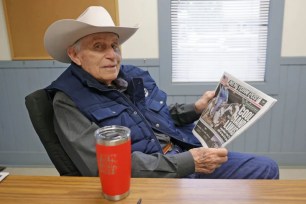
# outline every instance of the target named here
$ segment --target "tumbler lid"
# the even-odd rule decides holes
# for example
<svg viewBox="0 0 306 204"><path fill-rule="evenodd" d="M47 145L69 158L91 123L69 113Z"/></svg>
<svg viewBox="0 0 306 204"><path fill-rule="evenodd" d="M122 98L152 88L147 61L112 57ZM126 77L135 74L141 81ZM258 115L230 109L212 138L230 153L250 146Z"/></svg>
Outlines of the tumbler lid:
<svg viewBox="0 0 306 204"><path fill-rule="evenodd" d="M130 129L124 126L113 125L111 126L105 126L96 130L95 133L96 140L97 144L102 144L108 146L113 146L118 145L124 143L128 140L130 139Z"/></svg>

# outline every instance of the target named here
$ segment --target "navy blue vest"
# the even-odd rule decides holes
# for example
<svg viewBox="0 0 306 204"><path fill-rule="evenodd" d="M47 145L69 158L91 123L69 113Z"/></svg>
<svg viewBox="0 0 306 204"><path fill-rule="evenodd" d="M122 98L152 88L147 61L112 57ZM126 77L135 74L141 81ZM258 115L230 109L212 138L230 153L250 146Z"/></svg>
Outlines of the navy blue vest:
<svg viewBox="0 0 306 204"><path fill-rule="evenodd" d="M53 93L59 90L63 92L73 100L77 107L89 120L94 122L101 127L109 125L121 125L131 128L131 133L132 151L140 151L149 154L157 152L162 152L160 145L154 134L155 131L168 135L172 138L173 142L179 144L182 148L187 149L200 146L199 141L193 136L192 132L193 124L186 125L181 127L176 127L172 119L166 104L167 96L164 92L159 89L156 84L147 71L144 71L134 66L128 65L121 65L119 76L128 82L128 86L126 94L120 92L115 89L110 88L94 79L91 75L75 64L71 64L61 75L58 79L51 84L47 89L49 93Z"/></svg>

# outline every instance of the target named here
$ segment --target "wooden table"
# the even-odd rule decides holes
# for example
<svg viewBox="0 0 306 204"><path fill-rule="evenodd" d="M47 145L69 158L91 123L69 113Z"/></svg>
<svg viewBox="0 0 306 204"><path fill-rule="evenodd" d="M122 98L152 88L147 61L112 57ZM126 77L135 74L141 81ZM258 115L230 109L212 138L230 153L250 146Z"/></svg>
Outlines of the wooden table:
<svg viewBox="0 0 306 204"><path fill-rule="evenodd" d="M119 203L131 203L136 204L140 197L142 200L142 204L146 204L150 203L159 204L179 203L186 204L200 203L211 204L240 204L244 203L251 204L264 204L269 203L282 204L286 203L291 204L306 203L306 180L279 180L275 181L269 180L206 180L184 179L151 179L147 178L141 179L132 179L131 184L131 191L128 197L120 201L108 201L102 198L99 178L95 177L69 177L47 176L16 176L10 175L0 183L0 204L18 203L45 204L43 203L62 204L66 204Z"/></svg>

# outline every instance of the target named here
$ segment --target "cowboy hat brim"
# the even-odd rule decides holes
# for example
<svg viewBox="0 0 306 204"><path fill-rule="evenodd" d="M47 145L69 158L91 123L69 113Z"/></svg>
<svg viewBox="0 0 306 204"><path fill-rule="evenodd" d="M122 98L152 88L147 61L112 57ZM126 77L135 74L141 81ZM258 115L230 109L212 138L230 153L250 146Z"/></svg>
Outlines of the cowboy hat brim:
<svg viewBox="0 0 306 204"><path fill-rule="evenodd" d="M55 22L49 26L45 33L44 40L44 45L47 51L54 59L64 63L70 63L71 61L66 51L68 47L72 45L81 38L94 33L105 32L110 32L118 34L119 38L119 44L121 44L129 38L137 31L138 27L128 27L106 26L107 27L101 26L96 26L92 25L72 19L64 19Z"/></svg>

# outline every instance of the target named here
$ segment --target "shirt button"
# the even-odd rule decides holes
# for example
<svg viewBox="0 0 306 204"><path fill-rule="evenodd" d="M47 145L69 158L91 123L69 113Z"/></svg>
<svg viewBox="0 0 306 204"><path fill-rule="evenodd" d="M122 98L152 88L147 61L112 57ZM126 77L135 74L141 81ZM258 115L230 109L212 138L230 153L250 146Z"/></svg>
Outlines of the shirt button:
<svg viewBox="0 0 306 204"><path fill-rule="evenodd" d="M133 114L136 115L137 115L137 111L134 111Z"/></svg>
<svg viewBox="0 0 306 204"><path fill-rule="evenodd" d="M160 101L160 104L163 104L163 101Z"/></svg>
<svg viewBox="0 0 306 204"><path fill-rule="evenodd" d="M154 125L158 128L160 125L158 124Z"/></svg>
<svg viewBox="0 0 306 204"><path fill-rule="evenodd" d="M116 112L114 111L111 113L116 114Z"/></svg>
<svg viewBox="0 0 306 204"><path fill-rule="evenodd" d="M151 139L151 142L155 142L155 139Z"/></svg>

